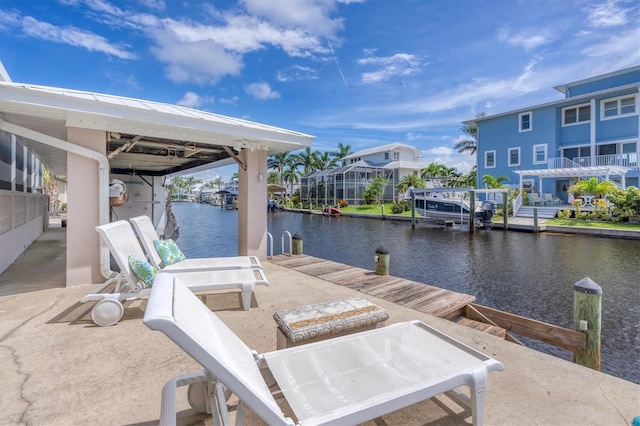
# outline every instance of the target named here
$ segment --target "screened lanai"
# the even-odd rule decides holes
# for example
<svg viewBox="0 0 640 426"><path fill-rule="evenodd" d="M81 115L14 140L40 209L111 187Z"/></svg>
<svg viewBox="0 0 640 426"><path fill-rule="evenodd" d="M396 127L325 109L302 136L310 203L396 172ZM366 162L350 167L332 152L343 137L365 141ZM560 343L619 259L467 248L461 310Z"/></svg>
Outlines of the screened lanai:
<svg viewBox="0 0 640 426"><path fill-rule="evenodd" d="M376 177L381 176L387 181L383 196L383 201L393 201L396 183L393 170L371 165L362 160L339 168L313 172L301 178L301 200L302 204L327 205L337 205L340 200L344 200L350 205L360 205L364 203L363 196L365 189Z"/></svg>

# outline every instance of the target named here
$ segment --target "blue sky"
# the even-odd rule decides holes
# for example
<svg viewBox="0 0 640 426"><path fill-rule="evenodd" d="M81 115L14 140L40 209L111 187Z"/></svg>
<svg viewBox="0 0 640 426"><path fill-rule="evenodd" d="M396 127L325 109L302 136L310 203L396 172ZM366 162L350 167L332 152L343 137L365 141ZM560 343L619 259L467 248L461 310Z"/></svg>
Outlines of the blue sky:
<svg viewBox="0 0 640 426"><path fill-rule="evenodd" d="M459 154L452 148L462 136L461 123L484 111L489 115L562 98L553 86L640 64L640 2L636 0L456 0L240 0L236 1L144 0L112 1L102 0L3 0L0 4L0 58L13 81L106 93L188 106L316 135L313 150L334 151L339 143L350 145L354 151L394 142L408 143L422 150L425 162L437 161L466 173L475 163L473 156ZM207 180L220 173L225 180L236 170L228 167L202 176Z"/></svg>

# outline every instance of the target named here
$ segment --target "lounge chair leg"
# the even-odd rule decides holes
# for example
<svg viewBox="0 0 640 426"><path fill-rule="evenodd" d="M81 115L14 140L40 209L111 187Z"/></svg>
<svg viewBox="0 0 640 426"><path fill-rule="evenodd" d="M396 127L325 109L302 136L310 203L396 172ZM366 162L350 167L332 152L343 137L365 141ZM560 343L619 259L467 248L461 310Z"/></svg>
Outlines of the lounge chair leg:
<svg viewBox="0 0 640 426"><path fill-rule="evenodd" d="M226 387L220 382L216 382L214 391L211 397L212 416L213 420L215 426L220 426L232 424L230 422L229 414L226 402L226 393L225 395Z"/></svg>
<svg viewBox="0 0 640 426"><path fill-rule="evenodd" d="M472 383L470 387L470 396L471 402L470 406L472 413L473 426L482 426L484 417L485 392L486 390L486 371L478 372L477 371L472 374Z"/></svg>
<svg viewBox="0 0 640 426"><path fill-rule="evenodd" d="M243 306L244 310L250 310L252 297L252 289L247 289L242 291L242 296Z"/></svg>

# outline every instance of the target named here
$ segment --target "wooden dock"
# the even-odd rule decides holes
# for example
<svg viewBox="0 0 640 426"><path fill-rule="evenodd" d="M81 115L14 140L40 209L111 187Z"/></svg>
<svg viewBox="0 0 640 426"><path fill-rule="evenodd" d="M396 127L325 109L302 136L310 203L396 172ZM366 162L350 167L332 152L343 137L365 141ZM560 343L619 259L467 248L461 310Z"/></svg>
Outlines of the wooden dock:
<svg viewBox="0 0 640 426"><path fill-rule="evenodd" d="M346 287L357 290L365 294L372 296L429 314L452 320L462 316L466 306L475 300L474 296L460 293L388 275L384 276L377 275L372 271L306 255L287 256L279 255L270 259L273 263Z"/></svg>

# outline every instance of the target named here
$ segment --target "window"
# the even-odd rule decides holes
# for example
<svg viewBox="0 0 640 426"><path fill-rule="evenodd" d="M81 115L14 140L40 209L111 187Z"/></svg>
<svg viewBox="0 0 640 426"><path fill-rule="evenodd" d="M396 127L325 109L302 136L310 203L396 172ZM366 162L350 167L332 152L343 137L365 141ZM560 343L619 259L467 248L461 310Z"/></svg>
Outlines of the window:
<svg viewBox="0 0 640 426"><path fill-rule="evenodd" d="M563 126L582 123L590 121L591 111L590 105L584 105L580 106L570 107L563 109Z"/></svg>
<svg viewBox="0 0 640 426"><path fill-rule="evenodd" d="M394 152L394 160L399 160L399 152Z"/></svg>
<svg viewBox="0 0 640 426"><path fill-rule="evenodd" d="M538 145L534 145L533 148L533 154L534 164L545 164L547 161L547 144L542 144Z"/></svg>
<svg viewBox="0 0 640 426"><path fill-rule="evenodd" d="M637 114L636 105L636 96L628 96L614 99L604 100L601 104L601 117L603 120L608 119Z"/></svg>
<svg viewBox="0 0 640 426"><path fill-rule="evenodd" d="M496 160L495 155L496 157L496 151L494 150L492 151L486 151L485 154L485 168L495 168L496 166L495 162Z"/></svg>
<svg viewBox="0 0 640 426"><path fill-rule="evenodd" d="M12 168L12 138L11 134L0 130L0 189L11 190L12 176L11 172Z"/></svg>
<svg viewBox="0 0 640 426"><path fill-rule="evenodd" d="M526 112L528 113L523 113L519 114L519 130L520 132L529 131L532 129L532 113L530 112Z"/></svg>
<svg viewBox="0 0 640 426"><path fill-rule="evenodd" d="M387 152L384 153L384 158L385 160L389 160L389 153Z"/></svg>
<svg viewBox="0 0 640 426"><path fill-rule="evenodd" d="M508 153L509 162L509 166L519 166L520 164L520 149L519 147L517 148L509 148Z"/></svg>

